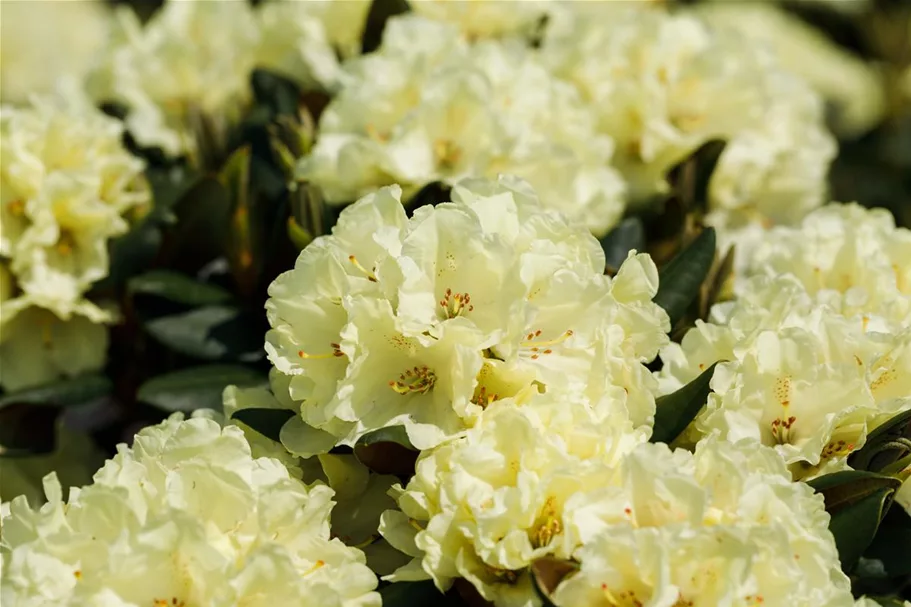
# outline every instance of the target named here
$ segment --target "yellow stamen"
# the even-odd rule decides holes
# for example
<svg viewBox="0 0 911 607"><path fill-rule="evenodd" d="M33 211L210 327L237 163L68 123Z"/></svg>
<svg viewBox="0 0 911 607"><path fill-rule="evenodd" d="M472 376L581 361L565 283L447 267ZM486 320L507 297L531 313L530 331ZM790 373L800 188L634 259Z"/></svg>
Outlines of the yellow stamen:
<svg viewBox="0 0 911 607"><path fill-rule="evenodd" d="M377 282L377 278L373 272L366 269L357 259L354 255L350 255L349 260L358 270L362 272L369 281L373 282Z"/></svg>
<svg viewBox="0 0 911 607"><path fill-rule="evenodd" d="M396 392L402 395L406 395L412 393L424 394L432 389L436 381L436 376L434 371L425 366L419 367L415 366L400 375L398 380L393 380L388 382L389 386Z"/></svg>
<svg viewBox="0 0 911 607"><path fill-rule="evenodd" d="M448 319L454 318L461 315L465 312L470 312L474 310L469 293L453 293L451 289L447 288L442 299L438 302L445 313Z"/></svg>
<svg viewBox="0 0 911 607"><path fill-rule="evenodd" d="M340 345L336 343L331 343L329 344L333 351L331 353L317 354L309 354L302 350L298 350L298 356L303 359L315 360L316 359L327 359L345 356L345 355L340 349Z"/></svg>

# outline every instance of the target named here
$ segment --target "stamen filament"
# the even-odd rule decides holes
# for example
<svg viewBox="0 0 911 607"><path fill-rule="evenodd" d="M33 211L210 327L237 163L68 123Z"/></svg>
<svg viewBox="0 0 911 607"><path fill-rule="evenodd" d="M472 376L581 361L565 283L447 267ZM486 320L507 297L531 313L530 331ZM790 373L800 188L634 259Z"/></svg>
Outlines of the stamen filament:
<svg viewBox="0 0 911 607"><path fill-rule="evenodd" d="M377 279L374 273L363 266L357 259L355 255L349 255L349 260L358 270L362 272L369 281L373 282L377 282Z"/></svg>

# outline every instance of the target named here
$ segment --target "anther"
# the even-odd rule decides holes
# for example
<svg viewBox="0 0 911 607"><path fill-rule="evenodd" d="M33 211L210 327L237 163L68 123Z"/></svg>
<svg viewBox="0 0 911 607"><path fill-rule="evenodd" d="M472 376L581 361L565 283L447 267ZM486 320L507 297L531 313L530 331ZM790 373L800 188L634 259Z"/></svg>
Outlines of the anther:
<svg viewBox="0 0 911 607"><path fill-rule="evenodd" d="M357 259L355 255L349 255L349 260L358 270L362 272L369 281L373 282L377 282L377 279L374 273L363 266Z"/></svg>

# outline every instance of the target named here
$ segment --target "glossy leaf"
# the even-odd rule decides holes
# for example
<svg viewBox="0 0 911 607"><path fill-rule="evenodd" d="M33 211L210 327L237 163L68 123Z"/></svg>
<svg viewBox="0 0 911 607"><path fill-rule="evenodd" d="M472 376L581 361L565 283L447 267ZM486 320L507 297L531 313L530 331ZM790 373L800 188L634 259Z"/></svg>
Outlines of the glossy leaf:
<svg viewBox="0 0 911 607"><path fill-rule="evenodd" d="M733 271L736 252L736 247L732 244L728 248L723 258L713 265L713 269L709 278L703 285L701 291L699 317L704 320L707 320L712 306L718 302Z"/></svg>
<svg viewBox="0 0 911 607"><path fill-rule="evenodd" d="M842 565L845 571L851 571L873 541L881 521L886 514L896 491L901 484L898 479L864 471L848 470L825 475L808 481L809 485L824 497L826 509L831 517L829 528L835 539Z"/></svg>
<svg viewBox="0 0 911 607"><path fill-rule="evenodd" d="M0 409L12 404L24 404L42 406L56 406L67 407L80 405L91 401L110 393L113 387L111 381L103 375L91 374L54 382L5 394L0 399Z"/></svg>
<svg viewBox="0 0 911 607"><path fill-rule="evenodd" d="M236 411L231 417L242 422L266 437L274 441L279 442L281 429L288 420L295 416L295 412L287 409L259 408L247 408Z"/></svg>
<svg viewBox="0 0 911 607"><path fill-rule="evenodd" d="M239 309L231 306L213 305L200 307L185 313L167 315L147 321L144 326L150 335L165 346L175 351L192 357L209 360L236 360L246 362L256 361L263 357L262 340L256 320L249 318Z"/></svg>
<svg viewBox="0 0 911 607"><path fill-rule="evenodd" d="M870 432L863 447L850 456L849 463L854 468L875 472L894 473L904 468L911 457L911 410L907 410L894 416Z"/></svg>
<svg viewBox="0 0 911 607"><path fill-rule="evenodd" d="M709 197L709 187L712 176L722 153L726 146L726 141L714 139L703 144L685 160L674 167L668 174L668 180L676 197L680 199L687 209L695 208L706 209Z"/></svg>
<svg viewBox="0 0 911 607"><path fill-rule="evenodd" d="M607 269L615 272L626 259L630 250L644 251L645 247L645 230L641 219L637 217L629 217L623 220L599 241L605 254Z"/></svg>
<svg viewBox="0 0 911 607"><path fill-rule="evenodd" d="M356 442L356 446L367 446L379 443L396 443L414 451L414 447L411 444L406 432L404 426L392 426L390 427L382 428L369 433L363 436Z"/></svg>
<svg viewBox="0 0 911 607"><path fill-rule="evenodd" d="M699 294L702 285L711 269L715 256L716 238L714 229L710 227L703 230L690 245L679 253L659 271L659 289L654 299L670 316L672 327L684 317L689 307Z"/></svg>
<svg viewBox="0 0 911 607"><path fill-rule="evenodd" d="M875 536L883 515L890 505L895 489L883 488L869 494L831 515L829 528L834 537L843 569L850 571L864 552L871 544Z"/></svg>
<svg viewBox="0 0 911 607"><path fill-rule="evenodd" d="M155 270L132 278L128 283L128 290L132 293L138 293L158 296L173 302L194 306L222 303L232 299L232 295L224 289L215 285L204 283L182 274L167 270Z"/></svg>
<svg viewBox="0 0 911 607"><path fill-rule="evenodd" d="M238 365L207 365L184 369L152 378L139 388L137 398L164 411L191 411L202 408L218 410L222 407L222 393L228 385L247 386L264 383L268 380L263 374L250 368Z"/></svg>
<svg viewBox="0 0 911 607"><path fill-rule="evenodd" d="M661 442L670 444L683 432L706 404L708 396L711 391L710 384L717 361L689 383L672 393L658 398L656 402L655 420L651 442Z"/></svg>
<svg viewBox="0 0 911 607"><path fill-rule="evenodd" d="M870 472L857 470L845 470L821 476L807 482L817 493L821 493L825 499L826 509L830 514L836 513L858 501L884 489L896 490L902 483L899 479Z"/></svg>

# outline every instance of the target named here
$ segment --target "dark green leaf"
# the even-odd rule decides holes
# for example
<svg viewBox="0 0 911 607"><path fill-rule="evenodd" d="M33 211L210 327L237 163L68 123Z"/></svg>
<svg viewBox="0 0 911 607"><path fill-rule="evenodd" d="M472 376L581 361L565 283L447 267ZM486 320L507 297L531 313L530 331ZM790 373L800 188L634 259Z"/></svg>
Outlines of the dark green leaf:
<svg viewBox="0 0 911 607"><path fill-rule="evenodd" d="M169 267L178 265L195 269L221 254L224 248L228 230L231 208L227 190L216 177L206 176L196 181L193 186L174 203L173 208L178 220L173 229L168 234L163 264Z"/></svg>
<svg viewBox="0 0 911 607"><path fill-rule="evenodd" d="M140 220L125 234L111 241L109 248L110 267L108 276L97 284L96 288L101 289L126 282L128 279L152 265L158 254L163 241L162 226L173 218L169 211L164 214L153 211Z"/></svg>
<svg viewBox="0 0 911 607"><path fill-rule="evenodd" d="M848 572L853 569L858 560L874 539L881 520L889 506L895 491L895 488L882 488L876 491L872 492L831 514L829 527L834 537L843 569Z"/></svg>
<svg viewBox="0 0 911 607"><path fill-rule="evenodd" d="M199 174L195 172L182 167L164 167L162 168L151 168L146 171L146 176L153 193L154 208L158 211L168 210L184 197L189 194L196 185L200 178Z"/></svg>
<svg viewBox="0 0 911 607"><path fill-rule="evenodd" d="M634 249L638 251L643 251L645 247L645 230L641 219L637 217L628 217L621 222L599 241L605 254L607 268L616 271L626 259L629 251Z"/></svg>
<svg viewBox="0 0 911 607"><path fill-rule="evenodd" d="M849 463L853 468L878 472L893 472L903 469L907 464L906 460L911 456L911 409L896 415L870 432L863 447L850 456Z"/></svg>
<svg viewBox="0 0 911 607"><path fill-rule="evenodd" d="M229 300L233 297L229 292L218 286L204 283L179 273L166 270L154 270L145 274L135 277L128 282L128 290L132 293L138 293L154 295L178 303L194 306L221 303Z"/></svg>
<svg viewBox="0 0 911 607"><path fill-rule="evenodd" d="M894 491L901 485L901 481L896 478L859 470L845 470L821 476L807 482L817 493L821 493L825 499L826 509L830 514L834 514L871 495L876 494L885 489Z"/></svg>
<svg viewBox="0 0 911 607"><path fill-rule="evenodd" d="M655 420L651 442L672 443L686 428L698 414L705 405L710 391L710 384L717 361L691 382L672 393L658 398L656 402Z"/></svg>
<svg viewBox="0 0 911 607"><path fill-rule="evenodd" d="M367 446L379 443L395 443L410 449L414 450L405 430L404 426L391 426L374 431L367 434L358 439L356 446Z"/></svg>
<svg viewBox="0 0 911 607"><path fill-rule="evenodd" d="M536 592L545 607L556 607L550 597L562 581L568 576L578 571L579 565L573 561L559 559L552 557L544 557L532 562L529 569Z"/></svg>
<svg viewBox="0 0 911 607"><path fill-rule="evenodd" d="M102 375L85 375L74 378L63 380L5 394L0 400L0 408L13 404L26 404L44 406L57 406L66 407L84 404L107 394L112 390L112 383L108 378Z"/></svg>
<svg viewBox="0 0 911 607"><path fill-rule="evenodd" d="M169 411L190 411L203 408L220 410L222 403L222 393L227 385L249 386L263 383L268 380L261 373L247 367L236 365L207 365L185 369L155 377L143 384L138 391L137 398L162 410Z"/></svg>
<svg viewBox="0 0 911 607"><path fill-rule="evenodd" d="M672 327L685 315L689 306L696 298L712 266L715 256L716 238L714 229L710 227L703 230L690 245L680 252L666 265L659 272L659 289L654 299L669 315Z"/></svg>
<svg viewBox="0 0 911 607"><path fill-rule="evenodd" d="M449 604L450 600L441 593L429 579L425 581L393 583L380 589L379 592L382 598L382 604L387 607L410 607L422 605L433 605L437 606Z"/></svg>
<svg viewBox="0 0 911 607"><path fill-rule="evenodd" d="M277 442L280 442L280 431L284 424L290 419L295 416L295 412L287 409L257 408L247 408L236 411L231 417L242 422L266 437Z"/></svg>
<svg viewBox="0 0 911 607"><path fill-rule="evenodd" d="M881 520L886 515L895 492L902 483L898 479L865 471L847 470L822 476L808 481L808 485L824 497L826 509L831 516L830 529L834 536L843 568L847 571L851 571L861 556L874 539Z"/></svg>
<svg viewBox="0 0 911 607"><path fill-rule="evenodd" d="M362 52L366 54L375 51L380 45L387 20L396 15L405 13L411 10L407 0L373 0L369 9L362 39Z"/></svg>
<svg viewBox="0 0 911 607"><path fill-rule="evenodd" d="M268 108L273 119L278 116L296 115L300 94L298 87L293 81L278 74L258 67L251 73L251 86L257 103Z"/></svg>
<svg viewBox="0 0 911 607"><path fill-rule="evenodd" d="M174 351L197 358L209 360L235 360L250 362L261 359L263 355L262 336L259 332L258 319L249 317L236 307L213 305L197 308L188 312L164 316L147 321L144 325L147 332L158 341Z"/></svg>
<svg viewBox="0 0 911 607"><path fill-rule="evenodd" d="M726 142L722 140L710 140L699 148L685 160L672 168L668 175L668 180L676 197L680 200L686 209L699 208L705 209L708 199L708 188L717 163L726 146Z"/></svg>
<svg viewBox="0 0 911 607"><path fill-rule="evenodd" d="M712 306L717 302L723 290L725 285L733 271L735 256L735 246L731 244L728 248L724 256L718 264L714 264L715 266L708 281L703 284L702 295L700 299L700 319L707 320Z"/></svg>

